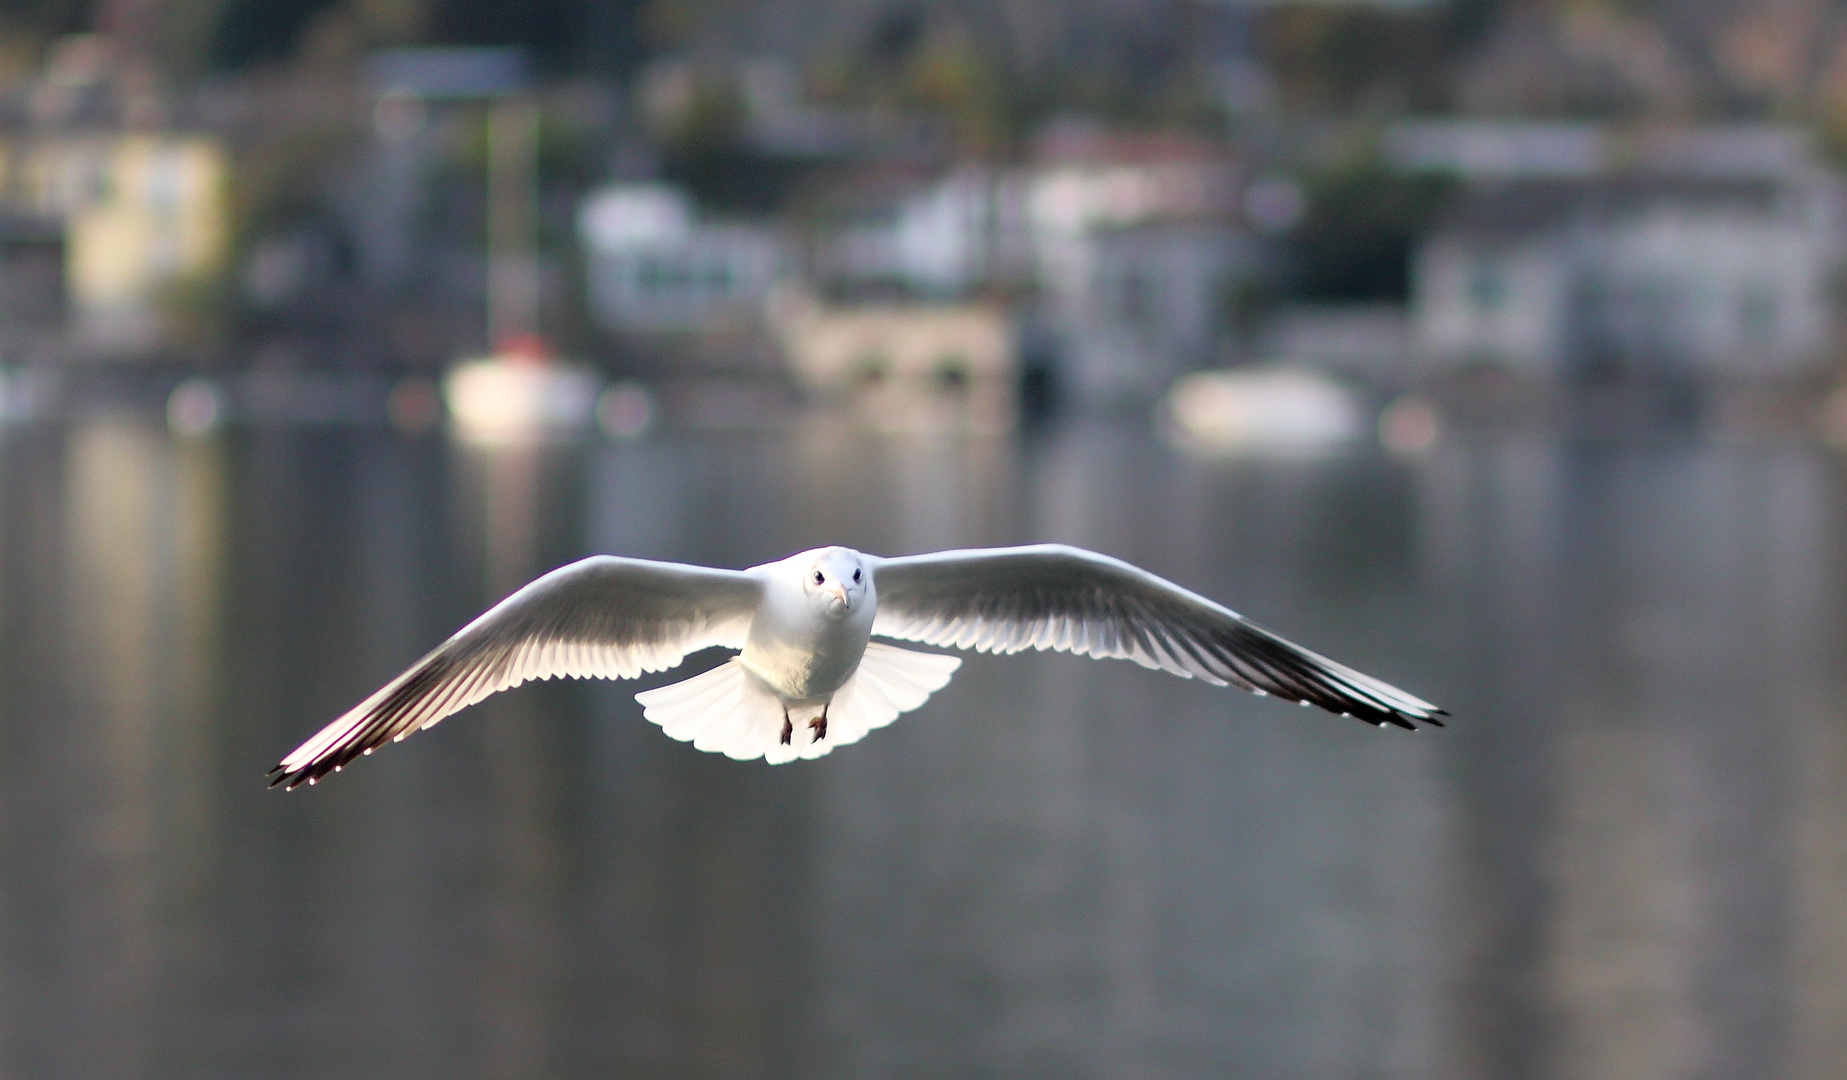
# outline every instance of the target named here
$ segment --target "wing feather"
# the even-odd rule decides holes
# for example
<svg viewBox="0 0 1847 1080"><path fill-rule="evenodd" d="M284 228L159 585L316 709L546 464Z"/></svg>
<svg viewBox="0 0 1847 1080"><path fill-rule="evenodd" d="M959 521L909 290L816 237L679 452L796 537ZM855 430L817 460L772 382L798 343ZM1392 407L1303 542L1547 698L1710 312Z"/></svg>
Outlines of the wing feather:
<svg viewBox="0 0 1847 1080"><path fill-rule="evenodd" d="M272 786L311 783L380 745L403 738L497 692L530 680L566 677L628 678L676 666L687 654L711 646L741 647L762 591L759 577L751 573L597 555L555 570L515 592L297 748L272 770Z"/></svg>
<svg viewBox="0 0 1847 1080"><path fill-rule="evenodd" d="M932 645L1008 654L1029 648L1128 659L1143 666L1314 706L1375 724L1412 729L1420 722L1441 726L1444 710L1387 684L1292 643L1216 603L1123 561L1063 544L1024 547L952 551L875 561L873 569L879 601L873 634Z"/></svg>

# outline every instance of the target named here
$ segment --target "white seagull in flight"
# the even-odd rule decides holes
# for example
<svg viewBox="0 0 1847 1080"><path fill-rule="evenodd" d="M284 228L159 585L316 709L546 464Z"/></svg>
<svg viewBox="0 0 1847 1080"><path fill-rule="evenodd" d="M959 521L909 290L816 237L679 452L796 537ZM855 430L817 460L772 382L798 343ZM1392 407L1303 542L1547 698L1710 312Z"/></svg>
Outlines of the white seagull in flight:
<svg viewBox="0 0 1847 1080"><path fill-rule="evenodd" d="M960 658L875 643L874 636L997 654L1036 649L1132 660L1144 666L1313 706L1380 726L1439 725L1444 709L1289 642L1213 602L1121 560L1066 545L1037 545L881 558L838 546L816 549L741 571L599 555L556 569L516 591L289 754L272 771L272 786L310 784L390 741L397 741L493 694L529 680L562 677L630 678L675 667L687 654L713 646L742 650L725 663L693 678L636 695L646 717L674 738L742 761L761 757L772 764L823 755L922 705L960 667Z"/></svg>

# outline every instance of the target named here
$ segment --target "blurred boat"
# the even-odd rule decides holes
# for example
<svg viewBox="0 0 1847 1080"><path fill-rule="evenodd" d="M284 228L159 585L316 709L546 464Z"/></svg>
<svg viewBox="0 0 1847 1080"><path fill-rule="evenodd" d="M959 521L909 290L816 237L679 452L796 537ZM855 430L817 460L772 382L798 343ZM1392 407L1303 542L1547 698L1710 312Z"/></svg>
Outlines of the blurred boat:
<svg viewBox="0 0 1847 1080"><path fill-rule="evenodd" d="M459 361L443 376L443 396L455 431L466 440L490 442L524 441L577 434L588 429L596 413L600 379L587 368L553 359L536 336L507 343L492 355Z"/></svg>
<svg viewBox="0 0 1847 1080"><path fill-rule="evenodd" d="M445 373L441 389L455 432L464 439L479 442L525 442L576 435L588 430L596 415L600 379L588 368L556 359L535 329L538 311L537 202L538 107L530 95L511 81L492 92L487 119L487 324L495 349L489 356L460 360Z"/></svg>
<svg viewBox="0 0 1847 1080"><path fill-rule="evenodd" d="M1354 393L1339 381L1309 370L1291 366L1268 366L1255 368L1194 373L1177 380L1161 404L1161 429L1169 442L1185 450L1214 455L1237 454L1285 456L1313 456L1354 441L1363 430L1361 406Z"/></svg>

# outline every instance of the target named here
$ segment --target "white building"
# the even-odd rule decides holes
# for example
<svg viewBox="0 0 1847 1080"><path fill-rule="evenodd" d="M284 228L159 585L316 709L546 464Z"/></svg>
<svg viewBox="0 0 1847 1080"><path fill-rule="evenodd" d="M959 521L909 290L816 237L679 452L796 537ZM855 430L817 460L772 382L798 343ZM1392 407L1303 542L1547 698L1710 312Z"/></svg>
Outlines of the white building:
<svg viewBox="0 0 1847 1080"><path fill-rule="evenodd" d="M1587 121L1444 120L1412 120L1390 126L1384 134L1383 155L1394 167L1407 172L1438 173L1472 181L1590 179L1636 173L1684 178L1788 180L1813 172L1817 156L1814 135L1806 130L1768 124L1701 125L1660 124L1651 126L1611 125Z"/></svg>
<svg viewBox="0 0 1847 1080"><path fill-rule="evenodd" d="M1038 159L1023 187L1036 273L1043 295L1046 321L1061 338L1063 382L1078 400L1093 402L1154 397L1179 374L1213 360L1228 290L1234 278L1254 262L1254 250L1235 218L1239 183L1231 160L1217 147L1181 137L1108 135L1079 129L1052 133L1038 148Z"/></svg>
<svg viewBox="0 0 1847 1080"><path fill-rule="evenodd" d="M690 332L748 323L758 318L786 263L783 240L775 229L759 225L699 223L685 193L660 184L609 186L588 196L579 213L579 229L587 253L589 299L593 315L604 327L617 332Z"/></svg>
<svg viewBox="0 0 1847 1080"><path fill-rule="evenodd" d="M1446 221L1418 247L1413 264L1413 329L1418 352L1433 366L1489 362L1538 379L1565 379L1595 371L1678 371L1708 377L1756 377L1795 373L1825 358L1833 327L1828 292L1841 256L1835 187L1820 180L1633 178L1571 181L1534 181L1476 186L1466 191Z"/></svg>
<svg viewBox="0 0 1847 1080"><path fill-rule="evenodd" d="M1031 269L1023 212L1020 175L968 164L927 180L870 176L858 178L836 203L815 239L815 271L821 281L848 287L871 285L895 286L917 295L939 298L959 297L983 286L1022 281Z"/></svg>
<svg viewBox="0 0 1847 1080"><path fill-rule="evenodd" d="M1060 265L1056 288L1048 281L1049 304L1062 341L1065 380L1081 400L1102 401L1158 395L1180 374L1214 360L1228 291L1237 272L1254 260L1245 236L1225 222L1182 220L1092 230L1064 251L1071 262Z"/></svg>
<svg viewBox="0 0 1847 1080"><path fill-rule="evenodd" d="M0 141L0 206L63 222L63 269L74 334L85 354L127 357L149 354L163 344L171 329L165 308L176 294L208 282L221 270L231 233L228 187L231 166L225 150L213 140L188 134L60 135Z"/></svg>
<svg viewBox="0 0 1847 1080"><path fill-rule="evenodd" d="M1056 339L1056 382L1079 403L1157 397L1179 373L1214 360L1229 286L1255 262L1254 248L1238 224L1240 177L1224 146L1182 135L1113 133L1066 124L1039 139L1032 163L1004 171L969 164L931 178L900 172L868 172L841 186L825 204L813 248L813 274L821 286L849 294L890 293L941 301L981 294L1036 292L1035 323Z"/></svg>
<svg viewBox="0 0 1847 1080"><path fill-rule="evenodd" d="M867 425L886 430L1007 430L1017 422L1019 376L1018 346L1011 320L997 307L984 304L901 303L825 306L791 293L776 305L775 329L793 374L814 400L836 404Z"/></svg>

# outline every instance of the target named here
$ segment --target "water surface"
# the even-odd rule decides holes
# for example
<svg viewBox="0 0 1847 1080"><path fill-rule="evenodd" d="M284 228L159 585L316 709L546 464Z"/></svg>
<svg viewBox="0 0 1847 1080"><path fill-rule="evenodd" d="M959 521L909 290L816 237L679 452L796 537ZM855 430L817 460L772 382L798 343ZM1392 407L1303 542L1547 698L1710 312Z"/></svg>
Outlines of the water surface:
<svg viewBox="0 0 1847 1080"><path fill-rule="evenodd" d="M1138 430L1072 427L1017 441L883 440L828 430L493 451L356 430L259 428L182 442L140 417L106 413L0 431L0 1075L26 1077L1563 1077L1826 1077L1847 1057L1847 712L1840 703L1847 474L1809 448L1473 438L1407 464L1364 453L1316 462L1198 462L1174 456ZM1447 732L1387 732L1120 664L1051 656L973 659L924 709L821 761L774 768L698 753L645 723L630 684L547 683L499 696L308 791L265 791L268 765L500 595L549 567L594 551L742 566L836 541L879 553L1041 540L1075 542L1138 561L1308 644L1450 707Z"/></svg>

